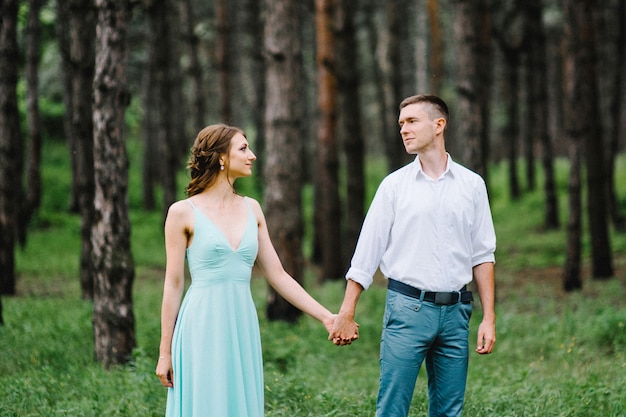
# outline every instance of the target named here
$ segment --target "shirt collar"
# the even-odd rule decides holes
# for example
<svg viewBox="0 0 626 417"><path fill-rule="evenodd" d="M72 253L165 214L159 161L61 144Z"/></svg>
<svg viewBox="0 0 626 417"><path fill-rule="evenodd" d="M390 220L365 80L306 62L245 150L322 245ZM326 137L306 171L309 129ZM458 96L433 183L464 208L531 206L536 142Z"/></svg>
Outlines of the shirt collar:
<svg viewBox="0 0 626 417"><path fill-rule="evenodd" d="M447 157L446 168L444 172L439 179L440 179L450 174L454 179L456 167L453 160L449 153L446 152ZM421 164L419 160L419 155L416 155L413 163L416 168L415 175L417 179L420 175L425 178L429 178L423 171Z"/></svg>

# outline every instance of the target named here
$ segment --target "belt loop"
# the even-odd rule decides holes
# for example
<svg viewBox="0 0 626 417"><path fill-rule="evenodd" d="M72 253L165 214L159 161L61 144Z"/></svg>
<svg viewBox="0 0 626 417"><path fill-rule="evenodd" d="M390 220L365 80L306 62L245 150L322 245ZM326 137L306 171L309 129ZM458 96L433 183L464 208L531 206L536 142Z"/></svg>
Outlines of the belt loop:
<svg viewBox="0 0 626 417"><path fill-rule="evenodd" d="M422 290L420 293L420 295L419 300L421 304L423 302L426 291Z"/></svg>

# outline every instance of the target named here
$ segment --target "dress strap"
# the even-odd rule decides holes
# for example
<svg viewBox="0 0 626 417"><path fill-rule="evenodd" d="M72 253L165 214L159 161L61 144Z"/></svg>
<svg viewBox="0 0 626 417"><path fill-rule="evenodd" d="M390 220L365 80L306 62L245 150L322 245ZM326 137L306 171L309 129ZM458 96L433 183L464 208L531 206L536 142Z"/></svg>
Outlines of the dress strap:
<svg viewBox="0 0 626 417"><path fill-rule="evenodd" d="M196 208L192 201L190 201L192 200L188 198L186 201L190 204L191 207L195 210Z"/></svg>

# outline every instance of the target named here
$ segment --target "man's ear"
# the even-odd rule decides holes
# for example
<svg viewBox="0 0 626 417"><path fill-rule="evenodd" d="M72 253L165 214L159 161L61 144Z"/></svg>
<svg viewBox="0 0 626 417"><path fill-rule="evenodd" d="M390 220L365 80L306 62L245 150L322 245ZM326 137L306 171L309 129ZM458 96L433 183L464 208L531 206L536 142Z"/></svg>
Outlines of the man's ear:
<svg viewBox="0 0 626 417"><path fill-rule="evenodd" d="M434 121L435 123L436 132L437 134L442 133L445 129L447 123L446 119L442 118L439 118Z"/></svg>

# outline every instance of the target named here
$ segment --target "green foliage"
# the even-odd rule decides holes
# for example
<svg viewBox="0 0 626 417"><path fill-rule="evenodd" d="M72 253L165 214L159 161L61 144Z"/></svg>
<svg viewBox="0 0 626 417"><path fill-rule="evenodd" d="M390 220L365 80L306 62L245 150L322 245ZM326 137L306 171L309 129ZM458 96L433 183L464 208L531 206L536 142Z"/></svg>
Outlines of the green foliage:
<svg viewBox="0 0 626 417"><path fill-rule="evenodd" d="M79 217L67 213L69 194L67 151L62 144L46 144L44 151L44 195L42 209L31 224L27 246L16 253L18 275L18 297L3 297L5 326L0 327L0 416L161 416L165 409L165 392L154 375L160 332L159 314L163 281L164 254L161 210L146 212L141 209L140 145L132 140L128 143L131 171L129 194L132 226L132 248L137 272L133 291L138 346L129 365L105 371L93 358L92 304L80 300L78 279ZM519 201L511 201L506 192L505 167L495 166L490 174L493 179L490 190L498 235L497 278L498 341L495 354L485 356L471 355L465 412L466 416L626 416L626 399L622 393L626 382L626 309L622 300L626 290L626 235L612 232L617 277L605 282L585 278L583 291L565 294L560 286L565 236L564 226L554 232L542 229L542 197L540 191L524 194ZM357 313L361 338L349 347L334 347L320 324L306 315L293 325L268 321L264 315L268 286L261 277L253 277L252 292L259 311L265 368L266 416L373 416L378 384L378 348L386 289L379 281L361 297ZM342 302L344 282L319 283L310 270L304 282L313 295L335 312ZM415 391L411 416L427 416L426 376L422 370ZM368 165L370 199L384 173L384 163ZM260 198L254 181L239 183L240 192ZM568 167L559 161L557 167L562 200ZM476 302L470 341L474 345L481 306ZM311 219L311 191L304 190L305 209ZM618 184L626 183L623 158L618 165ZM180 185L186 183L185 173L181 172Z"/></svg>

